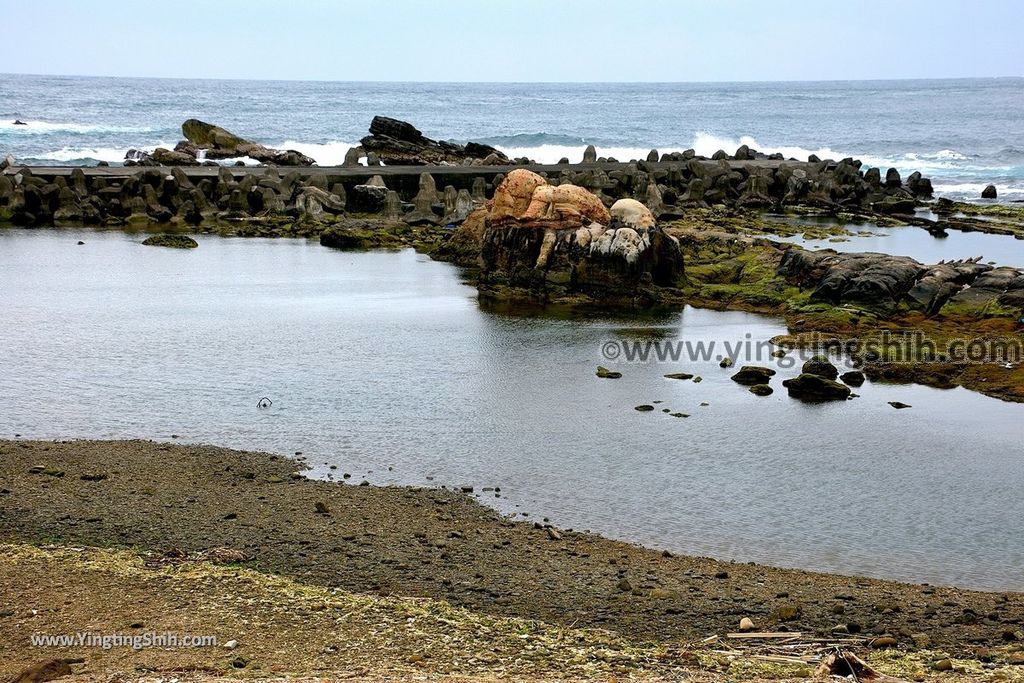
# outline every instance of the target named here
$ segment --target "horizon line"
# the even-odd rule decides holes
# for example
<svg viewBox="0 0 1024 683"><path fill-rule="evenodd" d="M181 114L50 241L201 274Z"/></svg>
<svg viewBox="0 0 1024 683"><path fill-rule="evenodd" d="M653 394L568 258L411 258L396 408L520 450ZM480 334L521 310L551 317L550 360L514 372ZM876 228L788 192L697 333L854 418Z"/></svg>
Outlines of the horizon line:
<svg viewBox="0 0 1024 683"><path fill-rule="evenodd" d="M360 84L384 83L393 84L449 85L454 84L477 85L730 85L787 83L864 83L926 81L1005 80L1024 79L1024 75L970 76L938 76L920 77L821 79L695 80L663 81L659 80L615 81L529 81L507 80L490 81L482 80L400 80L378 79L346 80L287 78L221 77L173 76L142 76L40 73L0 72L0 76L99 79L160 80L220 81L237 82L329 83Z"/></svg>

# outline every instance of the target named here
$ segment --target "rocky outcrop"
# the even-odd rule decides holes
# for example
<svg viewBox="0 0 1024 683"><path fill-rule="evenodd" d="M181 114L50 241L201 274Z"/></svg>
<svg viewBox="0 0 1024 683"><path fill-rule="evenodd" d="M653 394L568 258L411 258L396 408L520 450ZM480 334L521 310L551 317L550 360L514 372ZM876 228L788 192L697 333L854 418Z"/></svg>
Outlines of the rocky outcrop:
<svg viewBox="0 0 1024 683"><path fill-rule="evenodd" d="M195 119L188 119L182 125L182 132L186 139L178 143L174 150L159 148L149 154L130 149L125 160L125 165L159 166L198 165L201 159L215 160L247 157L266 165L285 166L311 166L315 164L315 160L294 150L276 150L242 138L218 126Z"/></svg>
<svg viewBox="0 0 1024 683"><path fill-rule="evenodd" d="M831 250L813 251L790 249L782 257L778 271L789 283L811 290L810 299L834 304L851 304L885 313L907 310L933 315L946 312L974 312L982 315L993 306L1024 310L1024 271L1008 267L994 268L976 259L941 263L927 266L907 257L870 253L837 253Z"/></svg>
<svg viewBox="0 0 1024 683"><path fill-rule="evenodd" d="M369 129L370 134L361 140L361 146L368 152L376 154L380 161L388 165L462 164L468 159L486 160L490 163L508 163L508 157L493 147L479 143L471 142L465 145L444 141L436 141L426 137L410 123L383 116L374 116Z"/></svg>
<svg viewBox="0 0 1024 683"><path fill-rule="evenodd" d="M671 287L682 270L682 258L677 241L663 232L643 206L621 205L610 213L595 195L576 185L552 185L535 173L520 169L511 172L498 187L486 209L481 245L481 288L486 292L497 287L512 287L540 300L577 293L599 298L612 297L630 298L647 286Z"/></svg>

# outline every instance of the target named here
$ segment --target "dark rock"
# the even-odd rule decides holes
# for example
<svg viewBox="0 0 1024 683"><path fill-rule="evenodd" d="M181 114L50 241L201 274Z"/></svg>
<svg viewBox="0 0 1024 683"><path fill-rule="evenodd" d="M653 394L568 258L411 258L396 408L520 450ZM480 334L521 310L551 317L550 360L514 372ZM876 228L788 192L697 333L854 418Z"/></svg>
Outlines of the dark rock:
<svg viewBox="0 0 1024 683"><path fill-rule="evenodd" d="M730 378L735 382L745 385L750 386L767 384L776 373L775 369L759 366L749 366L744 366Z"/></svg>
<svg viewBox="0 0 1024 683"><path fill-rule="evenodd" d="M758 396L766 396L771 395L774 391L770 385L766 384L756 384L749 387L749 391L754 394Z"/></svg>
<svg viewBox="0 0 1024 683"><path fill-rule="evenodd" d="M802 374L797 377L785 380L783 384L788 390L790 396L808 402L815 402L837 400L846 400L851 394L850 388L833 380L813 374Z"/></svg>
<svg viewBox="0 0 1024 683"><path fill-rule="evenodd" d="M421 165L445 163L458 164L467 157L482 158L493 156L504 163L508 162L507 157L495 148L479 143L471 143L463 145L445 141L436 141L426 137L410 123L383 116L374 116L369 129L370 135L361 139L361 146L369 153L376 154L380 161L389 165Z"/></svg>
<svg viewBox="0 0 1024 683"><path fill-rule="evenodd" d="M862 386L865 381L865 376L863 372L854 370L843 373L840 378L844 383L850 386L857 387Z"/></svg>
<svg viewBox="0 0 1024 683"><path fill-rule="evenodd" d="M984 199L997 199L997 190L995 186L989 183L982 191L981 196Z"/></svg>
<svg viewBox="0 0 1024 683"><path fill-rule="evenodd" d="M912 406L908 404L897 401L888 401L889 405L896 409L902 409L911 408Z"/></svg>
<svg viewBox="0 0 1024 683"><path fill-rule="evenodd" d="M388 191L386 187L365 184L353 187L348 197L348 210L356 213L379 213L384 209Z"/></svg>
<svg viewBox="0 0 1024 683"><path fill-rule="evenodd" d="M804 363L802 369L802 373L816 375L835 381L839 374L837 367L825 356L821 355L816 355Z"/></svg>
<svg viewBox="0 0 1024 683"><path fill-rule="evenodd" d="M691 379L695 376L690 373L681 372L679 373L672 373L663 375L665 378L681 380L686 380Z"/></svg>
<svg viewBox="0 0 1024 683"><path fill-rule="evenodd" d="M197 242L187 235L171 234L163 234L150 237L141 243L148 246L158 246L183 249L195 248L199 246Z"/></svg>
<svg viewBox="0 0 1024 683"><path fill-rule="evenodd" d="M606 368L602 366L598 366L596 373L596 377L603 378L617 379L622 377L622 373L615 371L611 371Z"/></svg>
<svg viewBox="0 0 1024 683"><path fill-rule="evenodd" d="M650 412L654 410L654 406L647 404L643 404L634 407L636 411L645 412Z"/></svg>

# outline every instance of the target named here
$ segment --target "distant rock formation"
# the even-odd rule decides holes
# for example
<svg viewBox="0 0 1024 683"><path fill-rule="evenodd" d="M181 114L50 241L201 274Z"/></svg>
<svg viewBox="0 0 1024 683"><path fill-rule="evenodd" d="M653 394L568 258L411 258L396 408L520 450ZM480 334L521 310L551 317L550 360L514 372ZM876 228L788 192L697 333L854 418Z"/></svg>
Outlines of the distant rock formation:
<svg viewBox="0 0 1024 683"><path fill-rule="evenodd" d="M148 154L137 150L129 150L125 160L125 165L159 166L196 165L200 164L200 156L210 160L248 157L263 164L279 166L313 166L317 161L295 150L277 150L244 139L218 126L195 119L188 119L182 125L182 132L186 139L178 143L173 151L158 147L154 152Z"/></svg>
<svg viewBox="0 0 1024 683"><path fill-rule="evenodd" d="M383 116L374 116L369 129L370 134L361 140L361 145L366 152L375 154L380 161L387 165L463 164L468 159L484 160L488 163L506 164L510 162L507 156L495 148L481 143L470 142L465 145L444 141L436 141L426 137L410 123Z"/></svg>

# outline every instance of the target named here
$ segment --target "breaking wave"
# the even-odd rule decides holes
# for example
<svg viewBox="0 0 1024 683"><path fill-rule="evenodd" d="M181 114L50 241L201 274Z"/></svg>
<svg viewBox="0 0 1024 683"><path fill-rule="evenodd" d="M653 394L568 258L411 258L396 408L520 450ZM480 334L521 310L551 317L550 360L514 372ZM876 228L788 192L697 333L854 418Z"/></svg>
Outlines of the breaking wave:
<svg viewBox="0 0 1024 683"><path fill-rule="evenodd" d="M11 118L0 121L0 133L15 133L23 135L68 134L143 133L154 132L153 128L147 127L125 126L116 126L96 124L61 123L21 119ZM26 125L14 124L15 119L23 121Z"/></svg>

